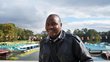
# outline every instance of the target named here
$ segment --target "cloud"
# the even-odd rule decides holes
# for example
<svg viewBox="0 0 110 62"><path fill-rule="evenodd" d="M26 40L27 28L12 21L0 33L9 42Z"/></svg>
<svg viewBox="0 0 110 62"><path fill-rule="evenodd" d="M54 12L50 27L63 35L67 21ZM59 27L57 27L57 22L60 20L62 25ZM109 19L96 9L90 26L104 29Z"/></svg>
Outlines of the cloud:
<svg viewBox="0 0 110 62"><path fill-rule="evenodd" d="M63 24L63 29L69 30L68 29L70 28L72 30L85 28L94 29L98 31L99 33L99 31L103 32L101 31L106 31L110 30L110 20L96 20L98 21L94 20L88 20L90 21L86 20L88 21L84 20L86 21L80 21L68 22L69 23L65 22Z"/></svg>
<svg viewBox="0 0 110 62"><path fill-rule="evenodd" d="M43 4L48 4L43 7L47 7L50 11L51 9L51 13L57 13L64 16L71 16L80 18L87 17L110 17L110 13L109 15L110 11L109 9L110 7L110 0L99 0L101 1L97 0L59 0L61 1L57 0L53 0L55 1L49 0L47 0L42 2L46 2Z"/></svg>
<svg viewBox="0 0 110 62"><path fill-rule="evenodd" d="M44 25L45 27L45 21L47 16L52 13L58 14L61 18L62 19L64 19L70 17L81 19L82 18L110 18L110 8L109 10L110 6L110 0L99 0L101 1L97 0L53 0L55 1L51 0L38 0L40 1L36 0L0 0L0 23L5 23L9 22L14 23L18 26L23 28L30 29L35 33L42 32L40 31L45 30ZM89 22L88 19L86 22L84 21L81 22L83 23L77 22L77 19L75 23L80 23L79 26L77 24L76 26L82 28L80 27L84 24L90 28L93 24L94 26L93 22ZM108 24L105 23L105 25L101 25L98 21L98 26L99 27L95 27L96 29L99 28L102 30L102 29L103 28L103 29L108 27L109 28ZM69 28L68 26L70 26L74 25L74 23L67 22L68 27L67 25L66 27L65 25L65 29ZM94 24L97 26L96 22L98 20L95 20ZM65 23L65 21L62 22ZM102 27L101 29L101 26L104 26Z"/></svg>
<svg viewBox="0 0 110 62"><path fill-rule="evenodd" d="M44 21L43 18L44 14L43 16L41 13L40 14L38 10L37 12L36 5L37 4L33 3L37 1L33 0L35 1L25 0L10 0L12 1L4 0L5 1L2 0L0 6L0 17L1 23L8 23L8 22L10 23L14 23L18 26L23 28L27 28L33 30L33 28L35 33L35 29L38 30L42 28L43 26L42 25Z"/></svg>
<svg viewBox="0 0 110 62"><path fill-rule="evenodd" d="M81 7L94 6L105 6L110 4L110 0L99 0L101 1L97 0L59 0L61 1L57 0L53 0L55 1L49 0L44 1L52 5L64 6L68 6L71 7L69 6L74 7L74 6L77 7Z"/></svg>

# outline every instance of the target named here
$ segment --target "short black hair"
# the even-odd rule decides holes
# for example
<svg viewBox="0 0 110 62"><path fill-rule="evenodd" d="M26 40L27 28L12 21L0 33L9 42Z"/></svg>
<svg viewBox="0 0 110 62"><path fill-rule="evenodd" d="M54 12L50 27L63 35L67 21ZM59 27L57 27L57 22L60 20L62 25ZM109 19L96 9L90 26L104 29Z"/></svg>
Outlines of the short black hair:
<svg viewBox="0 0 110 62"><path fill-rule="evenodd" d="M47 19L50 17L55 16L59 18L59 22L61 23L61 19L60 19L59 15L55 14L50 14Z"/></svg>

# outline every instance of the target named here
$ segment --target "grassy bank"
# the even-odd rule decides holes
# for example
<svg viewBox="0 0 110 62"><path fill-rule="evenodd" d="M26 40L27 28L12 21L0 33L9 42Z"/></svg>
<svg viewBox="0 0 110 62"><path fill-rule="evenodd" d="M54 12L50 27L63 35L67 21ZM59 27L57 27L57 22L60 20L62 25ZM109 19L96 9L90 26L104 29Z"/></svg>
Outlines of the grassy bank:
<svg viewBox="0 0 110 62"><path fill-rule="evenodd" d="M19 60L20 57L24 57L31 54L35 52L39 52L39 50L34 49L30 49L32 50L29 50L25 52L15 55L10 56L7 60Z"/></svg>
<svg viewBox="0 0 110 62"><path fill-rule="evenodd" d="M26 40L22 40L20 41L8 42L0 42L0 44L8 45L17 44L31 44L40 43L37 41L30 41Z"/></svg>

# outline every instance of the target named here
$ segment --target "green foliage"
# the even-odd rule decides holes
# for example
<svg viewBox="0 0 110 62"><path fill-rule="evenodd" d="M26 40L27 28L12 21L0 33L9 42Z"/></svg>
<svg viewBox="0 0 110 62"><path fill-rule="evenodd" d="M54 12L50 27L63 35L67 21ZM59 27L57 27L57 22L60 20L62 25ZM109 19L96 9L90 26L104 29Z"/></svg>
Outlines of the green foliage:
<svg viewBox="0 0 110 62"><path fill-rule="evenodd" d="M89 42L90 41L92 43L96 43L100 42L100 36L97 31L93 29L89 29L87 33L90 38Z"/></svg>
<svg viewBox="0 0 110 62"><path fill-rule="evenodd" d="M3 39L4 34L2 30L0 30L0 42L4 40Z"/></svg>
<svg viewBox="0 0 110 62"><path fill-rule="evenodd" d="M16 29L14 28L16 28L14 24L10 23L6 23L8 24L0 24L1 29L0 29L2 32L4 34L2 39L4 40L2 41L13 41L15 39L16 35Z"/></svg>
<svg viewBox="0 0 110 62"><path fill-rule="evenodd" d="M93 43L99 43L100 41L100 37L99 33L95 30L93 29L89 29L89 30L86 28L85 28L81 30L78 29L74 30L74 34L78 35L78 36L86 38L84 40L82 41ZM89 37L89 41L87 38L87 37Z"/></svg>
<svg viewBox="0 0 110 62"><path fill-rule="evenodd" d="M17 40L27 40L29 37L30 36L34 35L33 34L33 32L31 30L23 29L16 27L16 25L12 23L7 23L5 24L0 24L0 39L1 43L3 40L4 42L9 41L13 41L19 39ZM19 37L20 38L18 38L18 37Z"/></svg>
<svg viewBox="0 0 110 62"><path fill-rule="evenodd" d="M84 32L78 29L76 29L76 31L75 29L73 33L79 36L83 36L84 34Z"/></svg>
<svg viewBox="0 0 110 62"><path fill-rule="evenodd" d="M19 28L17 28L17 32L18 40L28 40L29 36L33 36L33 32L30 30L23 29Z"/></svg>

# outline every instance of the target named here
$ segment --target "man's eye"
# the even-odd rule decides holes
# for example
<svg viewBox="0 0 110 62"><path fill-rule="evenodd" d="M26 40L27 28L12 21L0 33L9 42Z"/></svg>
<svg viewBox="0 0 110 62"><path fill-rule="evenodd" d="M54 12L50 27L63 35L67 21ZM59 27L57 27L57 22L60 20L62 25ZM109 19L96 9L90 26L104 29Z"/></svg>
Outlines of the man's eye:
<svg viewBox="0 0 110 62"><path fill-rule="evenodd" d="M53 24L51 25L58 25L55 23Z"/></svg>
<svg viewBox="0 0 110 62"><path fill-rule="evenodd" d="M50 26L48 25L47 25L45 26Z"/></svg>

